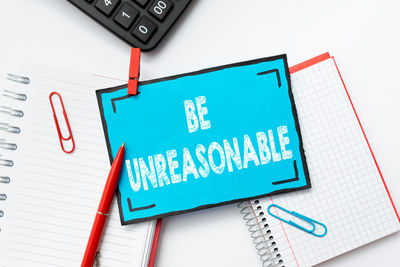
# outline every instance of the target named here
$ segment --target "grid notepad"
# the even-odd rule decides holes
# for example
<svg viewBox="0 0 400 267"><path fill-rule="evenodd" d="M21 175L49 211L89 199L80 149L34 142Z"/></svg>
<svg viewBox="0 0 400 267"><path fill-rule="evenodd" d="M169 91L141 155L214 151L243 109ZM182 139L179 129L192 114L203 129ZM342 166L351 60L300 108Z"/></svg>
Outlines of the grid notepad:
<svg viewBox="0 0 400 267"><path fill-rule="evenodd" d="M320 62L291 74L292 87L299 118L312 187L311 189L289 193L247 202L248 208L257 216L255 225L266 237L274 236L271 240L267 238L259 242L257 249L266 248L259 254L264 254L262 260L275 264L270 266L312 266L399 230L400 226L398 218L361 128L333 59L328 58ZM328 229L327 236L320 238L313 236L274 218L266 212L268 206L273 203L324 223ZM278 210L280 217L285 214ZM272 239L275 244L271 245Z"/></svg>

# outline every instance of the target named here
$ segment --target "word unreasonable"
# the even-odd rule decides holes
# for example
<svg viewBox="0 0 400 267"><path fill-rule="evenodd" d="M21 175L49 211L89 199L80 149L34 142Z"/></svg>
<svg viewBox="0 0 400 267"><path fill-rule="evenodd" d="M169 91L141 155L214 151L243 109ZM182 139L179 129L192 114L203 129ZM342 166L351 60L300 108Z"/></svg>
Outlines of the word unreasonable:
<svg viewBox="0 0 400 267"><path fill-rule="evenodd" d="M133 191L146 190L150 188L160 188L183 182L187 182L189 178L195 180L201 178L207 178L211 172L220 175L226 172L234 172L251 167L255 167L273 163L292 158L292 151L286 147L289 145L289 138L284 135L288 133L288 129L286 125L282 125L273 130L261 131L255 133L251 138L246 134L238 140L235 136L231 140L225 139L220 142L212 142L206 146L202 144L197 144L191 152L186 146L180 151L173 149L169 150L162 154L151 155L146 158L140 157L125 161L131 187ZM189 133L194 133L200 129L206 130L211 128L211 122L204 117L208 114L208 109L202 105L206 103L205 96L195 97L195 101L185 99L184 104ZM179 158L183 161L177 161L178 153L181 153ZM274 143L277 135L277 140L278 144Z"/></svg>

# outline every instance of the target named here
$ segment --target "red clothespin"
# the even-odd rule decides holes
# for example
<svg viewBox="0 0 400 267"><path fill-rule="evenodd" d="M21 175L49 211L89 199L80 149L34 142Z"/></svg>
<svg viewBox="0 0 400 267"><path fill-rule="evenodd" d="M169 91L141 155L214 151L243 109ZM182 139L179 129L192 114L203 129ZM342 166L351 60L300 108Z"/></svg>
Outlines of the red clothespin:
<svg viewBox="0 0 400 267"><path fill-rule="evenodd" d="M129 73L128 90L128 94L131 95L137 95L138 93L138 83L140 67L140 56L141 52L140 48L131 48L131 53L130 68Z"/></svg>

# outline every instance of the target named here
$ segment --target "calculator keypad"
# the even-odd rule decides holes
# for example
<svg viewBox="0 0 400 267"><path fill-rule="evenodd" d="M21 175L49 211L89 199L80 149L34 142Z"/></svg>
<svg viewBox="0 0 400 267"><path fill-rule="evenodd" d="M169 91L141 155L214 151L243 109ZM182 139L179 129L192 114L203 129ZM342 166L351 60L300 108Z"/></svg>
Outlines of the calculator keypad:
<svg viewBox="0 0 400 267"><path fill-rule="evenodd" d="M97 8L106 15L110 15L112 11L113 11L120 1L121 0L98 0L95 5L96 9Z"/></svg>
<svg viewBox="0 0 400 267"><path fill-rule="evenodd" d="M84 0L68 0L112 32L120 38L132 46L140 48L145 51L154 48L179 17L191 0Z"/></svg>
<svg viewBox="0 0 400 267"><path fill-rule="evenodd" d="M130 4L126 3L124 3L118 11L114 18L115 21L125 29L128 29L132 24L135 19L139 14L139 11L131 6Z"/></svg>
<svg viewBox="0 0 400 267"><path fill-rule="evenodd" d="M146 17L144 15L137 24L134 29L132 33L143 42L146 43L155 31L157 27L155 23L154 23Z"/></svg>
<svg viewBox="0 0 400 267"><path fill-rule="evenodd" d="M148 0L134 0L135 2L139 4L139 5L143 7L147 5L146 4L150 1Z"/></svg>
<svg viewBox="0 0 400 267"><path fill-rule="evenodd" d="M162 21L171 9L173 5L172 1L168 0L156 0L150 7L148 10L154 17L161 21Z"/></svg>

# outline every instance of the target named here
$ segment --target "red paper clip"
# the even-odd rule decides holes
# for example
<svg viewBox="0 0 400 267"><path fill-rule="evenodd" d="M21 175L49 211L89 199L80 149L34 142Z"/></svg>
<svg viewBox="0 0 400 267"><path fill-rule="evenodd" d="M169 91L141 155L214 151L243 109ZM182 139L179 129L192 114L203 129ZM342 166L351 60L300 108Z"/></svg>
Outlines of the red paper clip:
<svg viewBox="0 0 400 267"><path fill-rule="evenodd" d="M61 148L65 153L71 153L73 152L75 148L75 144L70 125L65 109L61 95L57 92L53 92L49 95L49 99L53 113L53 116L60 142ZM57 95L61 104L66 125L69 132L69 136L67 137L63 137L61 132L56 113L54 107L53 103L52 98L53 95ZM69 151L65 150L63 141L69 141L69 139L72 143L72 147Z"/></svg>
<svg viewBox="0 0 400 267"><path fill-rule="evenodd" d="M138 93L138 81L140 73L140 60L141 50L138 48L131 48L131 56L129 73L128 88L128 94L131 95L137 95Z"/></svg>

